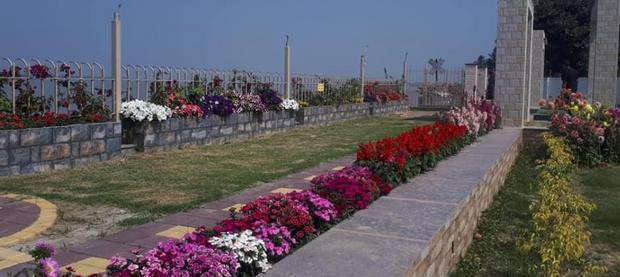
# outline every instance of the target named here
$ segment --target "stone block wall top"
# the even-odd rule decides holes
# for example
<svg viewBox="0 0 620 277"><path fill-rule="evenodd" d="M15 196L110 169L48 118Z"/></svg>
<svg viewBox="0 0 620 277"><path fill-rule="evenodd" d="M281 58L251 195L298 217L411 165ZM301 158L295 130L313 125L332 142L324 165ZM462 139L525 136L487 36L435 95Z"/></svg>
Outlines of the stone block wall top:
<svg viewBox="0 0 620 277"><path fill-rule="evenodd" d="M516 157L521 143L521 130L513 127L494 131L483 137L476 143L467 147L459 154L441 162L434 170L414 178L411 182L397 187L387 196L380 198L367 209L358 212L276 264L264 275L269 276L446 276L454 267L471 242L477 221L483 211L492 201ZM478 163L471 163L473 157Z"/></svg>

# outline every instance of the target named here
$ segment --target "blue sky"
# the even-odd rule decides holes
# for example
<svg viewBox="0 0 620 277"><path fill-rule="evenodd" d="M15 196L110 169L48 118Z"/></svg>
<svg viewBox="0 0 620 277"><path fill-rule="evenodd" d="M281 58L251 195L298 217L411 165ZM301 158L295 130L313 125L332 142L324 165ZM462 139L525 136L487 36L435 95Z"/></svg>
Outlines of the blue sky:
<svg viewBox="0 0 620 277"><path fill-rule="evenodd" d="M108 65L110 60L110 21L117 4L122 3L121 17L123 26L123 64L170 65L225 69L238 68L282 72L284 35L289 34L291 38L293 72L347 75L357 75L359 56L364 46L368 45L368 75L381 77L385 66L391 75L400 76L404 52L408 50L411 67L422 67L430 57L443 57L449 66L457 67L493 50L496 31L496 0L318 0L314 1L270 0L182 0L177 1L149 0L114 1L102 0L22 0L3 2L0 20L0 57L48 58L81 61L95 61Z"/></svg>

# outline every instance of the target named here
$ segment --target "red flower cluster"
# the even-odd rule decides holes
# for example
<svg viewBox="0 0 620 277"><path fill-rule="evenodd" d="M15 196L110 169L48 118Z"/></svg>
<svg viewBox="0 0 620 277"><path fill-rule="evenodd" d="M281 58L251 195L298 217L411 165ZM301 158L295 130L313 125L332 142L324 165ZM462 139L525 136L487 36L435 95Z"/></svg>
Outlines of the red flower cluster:
<svg viewBox="0 0 620 277"><path fill-rule="evenodd" d="M287 227L297 239L302 239L307 238L317 232L316 228L313 225L313 219L305 207L294 201L284 194L278 193L260 197L248 203L240 210L246 222L254 224L260 223L261 224L275 223L281 226Z"/></svg>
<svg viewBox="0 0 620 277"><path fill-rule="evenodd" d="M439 123L416 127L409 131L405 132L394 138L386 138L373 143L370 143L360 146L357 152L357 161L364 161L374 160L389 163L396 163L400 168L404 167L406 159L419 157L427 153L435 153L449 142L464 137L467 133L466 127L449 124Z"/></svg>
<svg viewBox="0 0 620 277"><path fill-rule="evenodd" d="M370 203L382 195L388 194L391 190L390 185L381 181L381 179L367 168L354 166L314 178L311 182L316 186L312 189L319 195L333 203L340 217L348 214L354 211L367 208Z"/></svg>
<svg viewBox="0 0 620 277"><path fill-rule="evenodd" d="M73 117L67 114L48 112L41 114L35 114L31 116L21 116L17 114L12 114L0 112L0 130L5 129L16 129L33 128L55 126L59 126L78 123L92 123L103 122L107 120L106 116L96 113L90 114L86 117Z"/></svg>

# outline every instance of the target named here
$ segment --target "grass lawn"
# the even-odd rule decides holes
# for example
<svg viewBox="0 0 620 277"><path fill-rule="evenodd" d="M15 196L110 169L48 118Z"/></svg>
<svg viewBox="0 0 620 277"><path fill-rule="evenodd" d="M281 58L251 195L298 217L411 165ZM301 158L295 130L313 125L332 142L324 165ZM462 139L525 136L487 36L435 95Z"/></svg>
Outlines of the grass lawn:
<svg viewBox="0 0 620 277"><path fill-rule="evenodd" d="M128 225L149 221L164 214L176 212L235 193L246 188L315 166L322 162L354 153L358 144L397 134L412 127L414 123L423 123L394 116L381 118L377 117L354 120L336 124L328 127L305 128L238 143L131 156L125 159L105 162L82 168L27 176L0 178L0 193L14 193L34 195L59 203L70 203L72 211L95 206L126 210L132 214L119 224Z"/></svg>
<svg viewBox="0 0 620 277"><path fill-rule="evenodd" d="M528 205L535 192L533 185L536 180L535 156L523 150L507 177L506 184L497 196L491 207L484 212L478 227L478 231L482 236L481 240L473 242L467 253L452 276L462 277L485 276L540 276L530 270L530 266L539 262L534 254L523 254L517 249L516 242L523 237L529 225L530 216L528 212ZM598 206L590 218L590 227L593 233L592 242L593 257L607 266L609 270L604 276L620 276L620 215L620 204L620 166L604 168L580 170L577 179L582 181L577 189Z"/></svg>

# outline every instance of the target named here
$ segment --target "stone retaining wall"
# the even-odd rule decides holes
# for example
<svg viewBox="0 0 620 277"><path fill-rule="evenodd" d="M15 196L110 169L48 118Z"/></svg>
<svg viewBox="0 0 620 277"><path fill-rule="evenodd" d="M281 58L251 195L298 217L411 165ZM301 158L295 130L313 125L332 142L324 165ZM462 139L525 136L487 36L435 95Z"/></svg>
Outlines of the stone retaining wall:
<svg viewBox="0 0 620 277"><path fill-rule="evenodd" d="M0 130L0 176L6 176L33 173L56 169L64 169L109 159L121 153L121 123L97 123L95 124L78 124L74 125L14 130Z"/></svg>
<svg viewBox="0 0 620 277"><path fill-rule="evenodd" d="M323 126L332 124L340 121L369 116L371 112L371 105L367 103L362 103L360 104L348 104L337 106L316 106L303 108L298 111L298 119L297 121L299 125L314 126Z"/></svg>
<svg viewBox="0 0 620 277"><path fill-rule="evenodd" d="M174 118L161 122L136 123L129 121L125 121L123 127L125 134L124 142L130 144L137 144L137 151L157 151L201 145L226 143L232 141L248 139L260 135L286 131L295 127L310 126L323 126L346 120L354 119L372 115L386 115L397 112L407 111L409 107L406 101L381 104L372 103L350 104L335 106L319 106L303 108L297 111L285 111L277 112L233 114L227 117L213 116L205 118Z"/></svg>
<svg viewBox="0 0 620 277"><path fill-rule="evenodd" d="M406 276L425 277L448 276L465 253L472 241L481 213L490 205L503 183L519 152L522 142L521 129L497 129L464 149L457 155L440 162L434 170L419 176L393 190L390 194L375 201L368 209L357 212L353 217L342 222L281 261L276 264L265 276Z"/></svg>
<svg viewBox="0 0 620 277"><path fill-rule="evenodd" d="M233 114L227 117L213 116L205 118L174 118L161 122L150 122L143 125L139 124L125 130L133 133L133 141L137 146L137 151L155 151L201 145L224 143L235 140L248 139L258 135L284 131L294 127L296 123L296 113L292 111L286 111L278 112L271 111L263 113L249 113Z"/></svg>
<svg viewBox="0 0 620 277"><path fill-rule="evenodd" d="M373 115L386 115L399 112L403 112L409 110L409 104L407 100L402 100L404 101L395 102L391 102L380 104L376 103L372 103L370 107L370 114Z"/></svg>

